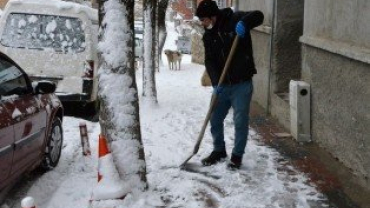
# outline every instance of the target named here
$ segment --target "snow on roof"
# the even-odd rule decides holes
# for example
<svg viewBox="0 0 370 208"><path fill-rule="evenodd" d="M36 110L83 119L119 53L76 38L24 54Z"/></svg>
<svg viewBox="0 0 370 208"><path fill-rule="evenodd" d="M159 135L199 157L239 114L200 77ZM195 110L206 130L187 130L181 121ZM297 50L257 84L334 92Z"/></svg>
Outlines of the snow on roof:
<svg viewBox="0 0 370 208"><path fill-rule="evenodd" d="M11 7L16 7L19 5L26 5L30 6L35 5L39 5L42 7L54 7L60 10L60 11L67 10L74 10L74 12L79 13L85 13L87 14L89 19L94 21L98 21L98 13L97 9L92 8L85 5L80 4L72 2L67 2L59 0L46 0L48 1L42 0L10 0L7 4L4 10L5 10Z"/></svg>

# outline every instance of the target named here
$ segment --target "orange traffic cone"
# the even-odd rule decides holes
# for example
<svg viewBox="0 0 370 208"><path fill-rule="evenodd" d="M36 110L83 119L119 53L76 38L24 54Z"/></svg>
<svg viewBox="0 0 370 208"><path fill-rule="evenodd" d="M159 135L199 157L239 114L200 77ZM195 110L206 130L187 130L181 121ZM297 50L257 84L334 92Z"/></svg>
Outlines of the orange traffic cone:
<svg viewBox="0 0 370 208"><path fill-rule="evenodd" d="M99 136L99 147L98 170L98 184L93 190L92 196L91 200L96 200L117 199L121 199L125 197L127 193L127 189L125 185L121 179L120 180L119 174L114 163L112 154L108 148L107 142L104 136L101 133Z"/></svg>
<svg viewBox="0 0 370 208"><path fill-rule="evenodd" d="M21 208L36 208L35 202L33 198L28 196L29 197L25 197L21 202Z"/></svg>
<svg viewBox="0 0 370 208"><path fill-rule="evenodd" d="M104 156L110 153L109 149L108 148L107 142L105 138L101 133L99 136L99 146L98 144L99 152L99 159ZM102 179L102 175L100 173L100 162L98 165L98 182Z"/></svg>

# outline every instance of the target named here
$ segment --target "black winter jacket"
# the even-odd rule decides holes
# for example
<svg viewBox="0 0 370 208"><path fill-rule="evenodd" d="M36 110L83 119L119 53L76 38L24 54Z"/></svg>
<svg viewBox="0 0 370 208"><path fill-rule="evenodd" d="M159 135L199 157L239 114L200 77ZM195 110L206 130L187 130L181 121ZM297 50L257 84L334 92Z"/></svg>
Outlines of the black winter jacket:
<svg viewBox="0 0 370 208"><path fill-rule="evenodd" d="M206 29L203 37L203 41L205 49L205 65L213 86L217 85L232 45L233 40L236 35L235 28L238 21L243 21L246 28L246 33L244 38L240 38L239 42L231 62L223 84L236 84L251 79L256 72L253 56L252 44L250 32L249 30L262 24L264 17L263 13L259 11L241 12L234 12L229 8L221 9L215 24L211 30Z"/></svg>

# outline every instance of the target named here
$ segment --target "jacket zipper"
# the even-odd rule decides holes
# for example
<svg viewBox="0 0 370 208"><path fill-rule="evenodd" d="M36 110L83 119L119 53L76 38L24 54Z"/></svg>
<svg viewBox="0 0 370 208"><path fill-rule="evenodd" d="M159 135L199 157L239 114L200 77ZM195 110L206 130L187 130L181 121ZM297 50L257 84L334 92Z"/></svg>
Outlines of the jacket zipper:
<svg viewBox="0 0 370 208"><path fill-rule="evenodd" d="M226 60L224 52L225 43L219 31L218 34L223 44L222 54L225 65L226 64ZM227 72L227 78L230 85L231 83L230 74L228 73Z"/></svg>

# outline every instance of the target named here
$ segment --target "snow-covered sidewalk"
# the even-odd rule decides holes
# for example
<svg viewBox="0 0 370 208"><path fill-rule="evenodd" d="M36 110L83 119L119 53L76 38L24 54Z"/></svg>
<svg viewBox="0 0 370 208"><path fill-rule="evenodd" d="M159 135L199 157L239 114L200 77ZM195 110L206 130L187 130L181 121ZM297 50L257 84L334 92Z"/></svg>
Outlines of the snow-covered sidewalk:
<svg viewBox="0 0 370 208"><path fill-rule="evenodd" d="M104 203L123 208L182 207L187 208L210 207L237 208L313 207L326 207L324 196L313 187L307 183L307 177L291 167L292 176L277 170L279 165L277 161L282 157L278 152L259 143L259 135L252 129L241 169L237 171L231 171L226 168L226 163L222 163L209 167L200 167L200 159L208 155L212 150L212 140L208 128L203 141L199 153L190 160L191 167L188 172L177 168L191 153L207 111L211 94L211 89L200 86L200 78L205 66L191 63L189 55L184 55L181 71L172 71L168 70L165 58L164 65L156 76L159 106L151 106L141 103L140 110L141 128L146 157L149 190L138 198L128 196L124 201L109 201ZM97 182L97 144L100 131L99 123L87 122L92 150L92 157L83 157L80 146L79 127L80 119L65 116L64 123L65 142L59 166L52 171L32 178L28 185L21 187L22 191L15 196L11 196L0 208L20 208L20 199L28 195L34 197L38 208L63 208L61 207L88 208L92 190ZM233 144L233 121L230 113L225 122L225 136L229 155ZM174 40L176 35L169 33L165 48L174 48ZM137 78L140 98L142 86L141 78L143 73L138 69Z"/></svg>

